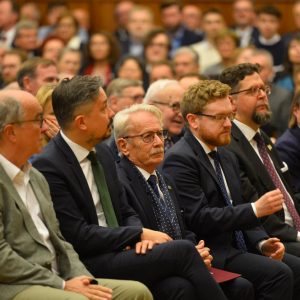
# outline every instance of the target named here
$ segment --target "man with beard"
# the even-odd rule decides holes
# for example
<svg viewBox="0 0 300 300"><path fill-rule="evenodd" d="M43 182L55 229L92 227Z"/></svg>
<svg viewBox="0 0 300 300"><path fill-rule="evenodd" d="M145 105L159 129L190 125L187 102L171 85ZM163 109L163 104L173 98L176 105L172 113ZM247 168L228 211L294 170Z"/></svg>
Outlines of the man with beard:
<svg viewBox="0 0 300 300"><path fill-rule="evenodd" d="M259 128L269 121L271 116L269 105L268 96L271 92L270 87L265 85L259 74L259 69L257 65L247 63L228 68L221 75L220 80L224 83L230 85L232 89L231 94L232 101L236 111L236 117L233 122L232 131L232 140L228 148L237 155L241 168L257 191L259 195L261 195L276 188L280 190L284 197L284 201L283 208L276 213L268 216L262 219L262 224L269 235L278 237L284 244L287 252L300 257L300 195L294 193L289 181L289 174L287 165L281 161L275 148L268 136Z"/></svg>
<svg viewBox="0 0 300 300"><path fill-rule="evenodd" d="M137 280L142 282L148 286L156 299L173 300L198 299L207 299L226 300L224 294L207 270L194 245L187 241L175 241L166 233L143 228L141 221L133 210L128 204L116 172L115 162L106 144L98 143L109 134L110 122L112 111L108 108L106 96L103 90L100 78L92 76L76 76L69 80L63 80L54 90L52 96L53 109L61 130L47 145L41 155L35 158L34 164L45 176L49 184L53 202L63 235L73 246L88 269L94 276L102 274L109 278Z"/></svg>
<svg viewBox="0 0 300 300"><path fill-rule="evenodd" d="M184 94L184 90L181 86L178 81L174 80L165 79L161 79L151 84L148 89L144 99L144 103L148 104L152 104L158 107L162 111L163 117L163 129L168 131L168 136L164 143L164 147L165 151L172 147L174 143L178 141L182 135L182 131L184 126L184 121L182 115L180 111L180 103Z"/></svg>
<svg viewBox="0 0 300 300"><path fill-rule="evenodd" d="M163 171L167 172L174 180L180 196L179 200L186 220L188 229L195 232L198 239L204 239L211 250L215 266L230 271L239 273L253 285L255 292L255 299L300 299L299 286L300 262L299 258L284 253L284 247L277 237L269 238L260 225L260 218L271 214L281 209L283 201L282 193L278 189L268 192L257 200L257 194L252 185L240 175L238 164L234 154L220 146L227 145L230 141L231 121L234 117L229 96L230 87L217 81L211 80L205 80L190 87L184 95L181 105L181 111L188 127L183 138L168 151L163 166ZM291 274L291 268L294 274L294 292L292 286L288 287L281 281L285 276L287 272ZM283 264L281 259L289 265ZM252 203L245 202L248 201L256 201Z"/></svg>

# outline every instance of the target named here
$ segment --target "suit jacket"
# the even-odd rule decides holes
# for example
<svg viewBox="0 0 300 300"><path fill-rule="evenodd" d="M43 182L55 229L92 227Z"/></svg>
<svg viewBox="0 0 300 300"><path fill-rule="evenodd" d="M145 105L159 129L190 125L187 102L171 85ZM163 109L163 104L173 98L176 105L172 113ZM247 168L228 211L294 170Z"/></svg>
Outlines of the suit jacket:
<svg viewBox="0 0 300 300"><path fill-rule="evenodd" d="M189 130L187 130L183 138L168 151L163 166L163 170L171 176L174 180L179 193L181 206L184 208L184 214L186 218L187 227L196 233L198 239L204 239L211 250L214 257L214 264L220 268L224 268L227 259L232 255L240 253L233 245L232 239L234 230L243 230L248 247L254 249L257 243L268 236L259 225L259 222L253 211L252 207L250 203L245 203L244 197L255 199L256 195L254 190L247 180L241 182L239 174L238 164L233 154L222 148L218 148L221 160L222 169L225 175L230 192L233 206L226 206L214 169L202 147Z"/></svg>
<svg viewBox="0 0 300 300"><path fill-rule="evenodd" d="M31 169L30 174L30 182L33 190L36 195L46 227L48 228L50 235L51 241L56 251L59 276L51 271L51 264L53 256L49 250L43 243L35 225L24 203L20 197L12 182L0 164L0 251L0 294L2 300L10 300L18 293L27 288L33 285L42 285L62 289L63 281L81 275L91 275L79 260L78 256L70 244L64 241L60 232L50 196L49 188L43 176L36 169Z"/></svg>
<svg viewBox="0 0 300 300"><path fill-rule="evenodd" d="M300 129L298 126L290 129L287 129L285 133L278 139L275 145L280 157L283 161L287 163L291 175L291 179L293 184L298 192L300 192L300 154L299 156L300 150Z"/></svg>
<svg viewBox="0 0 300 300"><path fill-rule="evenodd" d="M230 144L227 148L237 155L241 168L257 191L260 196L276 188L267 170L253 148L239 128L233 123L231 135L233 136ZM276 213L262 219L262 223L266 231L272 236L276 236L284 242L296 242L297 231L296 229L284 223L284 211L283 209ZM283 163L280 159L274 146L266 134L262 131L262 136L267 146L268 153L273 162L278 174L280 177L287 190L293 198L298 213L300 212L299 199L299 195L294 195L293 191L289 184L290 176Z"/></svg>
<svg viewBox="0 0 300 300"><path fill-rule="evenodd" d="M134 209L139 216L144 226L144 227L160 231L155 221L155 217L153 209L151 195L146 188L144 180L137 175L132 166L132 164L126 157L122 157L117 166L117 169L119 176L121 182L124 187L129 200L129 203ZM180 210L177 201L178 197L178 193L172 181L168 176L164 176L164 178L175 207L177 216L181 230L182 236L184 239L188 239L195 243L196 243L196 239L194 234L190 231L186 230Z"/></svg>
<svg viewBox="0 0 300 300"><path fill-rule="evenodd" d="M96 148L96 155L103 167L111 199L120 228L99 227L96 211L90 190L79 163L71 149L59 134L49 142L42 153L36 157L33 163L45 176L49 184L52 198L62 232L66 240L70 241L84 262L89 257L120 250L139 241L142 230L142 224L134 211L129 206L125 197L124 192L119 183L114 161L109 150L105 144L99 144Z"/></svg>

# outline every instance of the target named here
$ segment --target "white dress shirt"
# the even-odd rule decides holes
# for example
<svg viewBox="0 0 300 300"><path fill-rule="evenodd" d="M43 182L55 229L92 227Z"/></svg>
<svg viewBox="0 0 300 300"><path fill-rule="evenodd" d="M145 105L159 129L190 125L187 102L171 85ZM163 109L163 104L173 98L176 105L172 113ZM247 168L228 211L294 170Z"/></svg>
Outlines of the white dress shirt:
<svg viewBox="0 0 300 300"><path fill-rule="evenodd" d="M76 143L71 140L61 131L61 135L65 142L66 142L73 152L79 163L83 173L85 177L91 193L95 207L98 220L98 224L101 226L107 227L107 223L106 220L100 199L100 197L94 177L92 170L91 162L87 157L89 153L89 151L85 148Z"/></svg>
<svg viewBox="0 0 300 300"><path fill-rule="evenodd" d="M44 222L43 216L41 212L39 203L35 194L32 188L30 181L30 170L32 166L28 163L21 169L16 166L0 154L0 163L3 167L8 176L12 181L14 186L28 211L44 245L46 246L53 255L52 264L52 271L58 275L58 269L56 257L56 253L53 245L51 241L49 232Z"/></svg>
<svg viewBox="0 0 300 300"><path fill-rule="evenodd" d="M253 139L256 133L253 129L241 122L237 120L232 121L235 123L242 132L262 162L263 164L263 161L261 157L257 146L257 142ZM285 223L293 227L294 227L293 221L291 216L285 204L283 202L283 206L285 218ZM275 167L271 158L272 157L269 157L271 162L273 165L279 179L286 193L290 199L293 204L294 204L292 197L290 195L286 189L284 184L281 179ZM298 232L297 239L297 241L300 241L300 232Z"/></svg>

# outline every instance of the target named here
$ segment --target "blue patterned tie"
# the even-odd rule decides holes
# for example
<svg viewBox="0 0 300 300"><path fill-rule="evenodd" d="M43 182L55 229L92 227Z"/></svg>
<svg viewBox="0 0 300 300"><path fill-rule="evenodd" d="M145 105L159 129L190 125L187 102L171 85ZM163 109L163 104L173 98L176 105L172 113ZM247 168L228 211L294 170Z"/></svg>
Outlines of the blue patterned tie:
<svg viewBox="0 0 300 300"><path fill-rule="evenodd" d="M216 175L217 175L217 179L223 195L223 197L227 206L232 206L232 204L228 194L226 188L221 168L220 161L217 151L213 151L209 153L209 156L214 160ZM236 244L238 248L244 251L247 251L247 248L243 234L241 230L235 230L234 232Z"/></svg>

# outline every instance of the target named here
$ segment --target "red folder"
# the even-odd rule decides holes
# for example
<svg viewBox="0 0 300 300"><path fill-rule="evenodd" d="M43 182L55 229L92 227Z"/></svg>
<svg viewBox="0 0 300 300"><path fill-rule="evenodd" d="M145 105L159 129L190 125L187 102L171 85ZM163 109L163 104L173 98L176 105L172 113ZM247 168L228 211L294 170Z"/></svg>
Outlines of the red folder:
<svg viewBox="0 0 300 300"><path fill-rule="evenodd" d="M241 274L230 272L223 270L211 267L210 272L214 278L217 283L220 283L232 280L241 276Z"/></svg>

